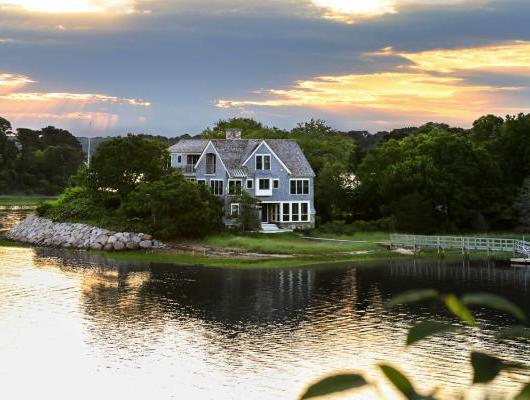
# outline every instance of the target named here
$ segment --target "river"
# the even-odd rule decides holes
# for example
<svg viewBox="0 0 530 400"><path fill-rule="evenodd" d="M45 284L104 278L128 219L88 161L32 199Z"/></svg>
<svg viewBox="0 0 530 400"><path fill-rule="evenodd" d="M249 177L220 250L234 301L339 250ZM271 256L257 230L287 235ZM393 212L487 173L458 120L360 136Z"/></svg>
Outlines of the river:
<svg viewBox="0 0 530 400"><path fill-rule="evenodd" d="M407 330L414 322L428 318L452 320L442 308L423 305L384 309L382 304L393 295L407 289L432 287L454 292L487 291L503 294L530 312L530 270L478 261L467 264L407 260L380 262L374 265L326 266L308 268L255 270L209 268L115 262L87 252L28 248L0 247L0 377L2 397L8 399L110 399L295 399L307 382L324 373L344 369L364 371L371 380L380 381L379 389L388 399L396 396L378 374L375 363L386 360L409 374L420 390L440 387L439 396L445 399L455 398L472 379L468 359L470 349L484 350L530 364L530 345L522 341L495 342L492 335L513 320L499 313L482 311L476 313L481 330L472 330L457 336L450 334L424 341L407 349L404 344ZM514 374L498 378L489 388L493 399L519 388L518 381L530 380L528 375ZM368 399L377 398L371 390L363 390L345 398ZM468 392L470 398L481 398L485 388L477 387Z"/></svg>

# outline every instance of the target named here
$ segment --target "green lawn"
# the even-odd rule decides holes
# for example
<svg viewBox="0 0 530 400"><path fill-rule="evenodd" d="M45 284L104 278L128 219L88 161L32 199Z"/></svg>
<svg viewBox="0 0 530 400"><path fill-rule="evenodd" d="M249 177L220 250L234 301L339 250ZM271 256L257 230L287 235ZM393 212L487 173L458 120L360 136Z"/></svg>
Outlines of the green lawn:
<svg viewBox="0 0 530 400"><path fill-rule="evenodd" d="M284 233L280 234L244 234L240 235L228 234L213 236L206 239L201 243L210 246L224 248L239 248L247 251L270 254L311 255L321 255L364 250L374 250L378 247L372 242L362 243L334 242L305 239L294 233ZM356 240L364 240L362 239L353 239Z"/></svg>
<svg viewBox="0 0 530 400"><path fill-rule="evenodd" d="M22 195L0 195L0 206L36 206L40 201L53 199L55 197L48 196L30 195L26 196Z"/></svg>

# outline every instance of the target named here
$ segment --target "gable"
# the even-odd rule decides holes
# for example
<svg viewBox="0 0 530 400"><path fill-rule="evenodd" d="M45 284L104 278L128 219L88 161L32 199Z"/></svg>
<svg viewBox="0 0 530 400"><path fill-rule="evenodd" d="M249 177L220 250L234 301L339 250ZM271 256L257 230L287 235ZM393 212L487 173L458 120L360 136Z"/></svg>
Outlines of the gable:
<svg viewBox="0 0 530 400"><path fill-rule="evenodd" d="M250 162L255 164L255 159L256 155L269 154L278 161L280 165L285 169L288 174L292 174L290 169L288 167L267 143L266 141L262 141L252 152L243 163L243 166L247 166Z"/></svg>

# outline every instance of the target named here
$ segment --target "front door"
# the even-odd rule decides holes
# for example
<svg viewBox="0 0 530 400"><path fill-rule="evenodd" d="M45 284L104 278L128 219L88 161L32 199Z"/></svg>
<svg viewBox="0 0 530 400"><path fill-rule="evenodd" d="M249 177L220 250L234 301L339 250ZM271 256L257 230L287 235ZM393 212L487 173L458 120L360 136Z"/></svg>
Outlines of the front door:
<svg viewBox="0 0 530 400"><path fill-rule="evenodd" d="M261 207L261 221L265 223L269 222L268 216L269 218L268 207L270 205L266 204L262 204Z"/></svg>

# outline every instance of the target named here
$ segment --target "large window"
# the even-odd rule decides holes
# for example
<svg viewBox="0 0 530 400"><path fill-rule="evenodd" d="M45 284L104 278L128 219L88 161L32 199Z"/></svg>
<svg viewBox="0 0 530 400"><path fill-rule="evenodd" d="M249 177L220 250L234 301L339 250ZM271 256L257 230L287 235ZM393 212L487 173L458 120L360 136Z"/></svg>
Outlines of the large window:
<svg viewBox="0 0 530 400"><path fill-rule="evenodd" d="M236 194L241 194L242 190L242 180L238 179L230 179L228 185L228 193L233 195Z"/></svg>
<svg viewBox="0 0 530 400"><path fill-rule="evenodd" d="M291 208L292 206L291 213L291 218L293 222L298 222L299 220L299 203L292 203Z"/></svg>
<svg viewBox="0 0 530 400"><path fill-rule="evenodd" d="M271 168L271 156L269 155L256 155L256 170L270 170Z"/></svg>
<svg viewBox="0 0 530 400"><path fill-rule="evenodd" d="M281 220L284 222L310 222L309 206L309 202L286 202L281 204Z"/></svg>
<svg viewBox="0 0 530 400"><path fill-rule="evenodd" d="M198 154L188 154L186 158L186 161L187 165L191 165L195 166L198 161L200 157L200 155ZM181 162L180 155L179 157L179 163Z"/></svg>
<svg viewBox="0 0 530 400"><path fill-rule="evenodd" d="M308 203L301 203L301 221L309 221L309 210Z"/></svg>
<svg viewBox="0 0 530 400"><path fill-rule="evenodd" d="M290 194L293 195L308 195L309 193L309 179L291 179L290 182Z"/></svg>
<svg viewBox="0 0 530 400"><path fill-rule="evenodd" d="M214 195L223 195L223 180L210 180L210 187Z"/></svg>

